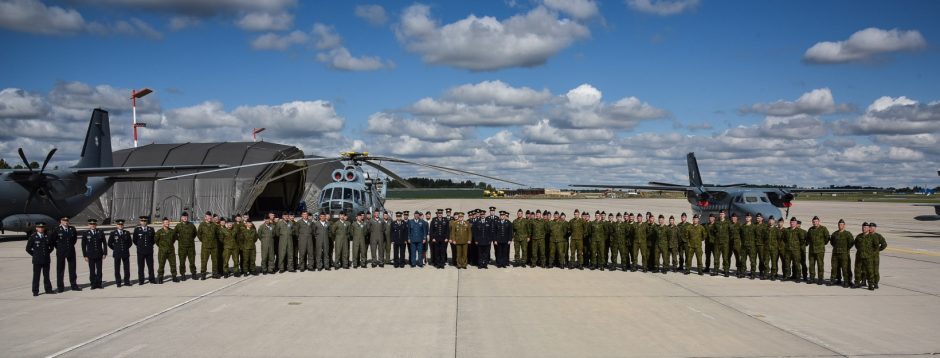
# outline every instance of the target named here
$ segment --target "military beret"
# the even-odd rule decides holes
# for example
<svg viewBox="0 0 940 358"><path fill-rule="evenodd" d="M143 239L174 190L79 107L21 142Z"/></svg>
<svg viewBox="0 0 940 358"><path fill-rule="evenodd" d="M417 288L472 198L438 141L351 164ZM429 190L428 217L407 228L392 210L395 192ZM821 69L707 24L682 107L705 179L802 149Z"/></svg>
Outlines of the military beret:
<svg viewBox="0 0 940 358"><path fill-rule="evenodd" d="M647 213L646 211L646 215L648 216L652 216L653 214L652 213L648 211Z"/></svg>
<svg viewBox="0 0 940 358"><path fill-rule="evenodd" d="M732 213L731 217L734 218L738 217L737 213Z"/></svg>
<svg viewBox="0 0 940 358"><path fill-rule="evenodd" d="M93 219L88 219L88 224L92 225L96 225L97 223L97 219L91 218Z"/></svg>
<svg viewBox="0 0 940 358"><path fill-rule="evenodd" d="M426 215L430 215L432 213L430 211L426 211L425 213Z"/></svg>
<svg viewBox="0 0 940 358"><path fill-rule="evenodd" d="M583 216L588 216L589 218L590 214L590 213L586 211L585 211L580 214Z"/></svg>
<svg viewBox="0 0 940 358"><path fill-rule="evenodd" d="M603 215L606 215L607 214L606 211L601 211L602 216Z"/></svg>
<svg viewBox="0 0 940 358"><path fill-rule="evenodd" d="M599 210L596 210L595 213L595 215L597 215L601 213Z"/></svg>
<svg viewBox="0 0 940 358"><path fill-rule="evenodd" d="M347 215L346 211L340 211L339 215Z"/></svg>
<svg viewBox="0 0 940 358"><path fill-rule="evenodd" d="M673 220L676 218L672 215L669 215L671 216L667 219L671 220Z"/></svg>
<svg viewBox="0 0 940 358"><path fill-rule="evenodd" d="M748 213L745 213L745 217L750 217L752 216L750 212L746 212Z"/></svg>
<svg viewBox="0 0 940 358"><path fill-rule="evenodd" d="M539 210L538 208L535 212L536 214L540 214L541 212L540 208Z"/></svg>
<svg viewBox="0 0 940 358"><path fill-rule="evenodd" d="M492 206L491 207L490 205L489 210L494 211L496 210L496 207Z"/></svg>
<svg viewBox="0 0 940 358"><path fill-rule="evenodd" d="M762 214L763 213L758 213L757 212L756 217L762 218L763 217Z"/></svg>
<svg viewBox="0 0 940 358"><path fill-rule="evenodd" d="M870 226L868 222L863 222L862 225L862 227L868 227Z"/></svg>
<svg viewBox="0 0 940 358"><path fill-rule="evenodd" d="M181 217L187 217L189 216L188 213L184 212L181 214Z"/></svg>
<svg viewBox="0 0 940 358"><path fill-rule="evenodd" d="M464 213L462 212L456 212L455 215L460 216L464 216Z"/></svg>
<svg viewBox="0 0 940 358"><path fill-rule="evenodd" d="M237 214L233 217L237 218L241 218L242 216L241 214ZM302 211L302 213L306 213L308 211Z"/></svg>
<svg viewBox="0 0 940 358"><path fill-rule="evenodd" d="M693 217L693 219L698 219L699 217L699 215L698 214L694 214Z"/></svg>
<svg viewBox="0 0 940 358"><path fill-rule="evenodd" d="M684 211L681 215L681 217L687 217L687 215Z"/></svg>
<svg viewBox="0 0 940 358"><path fill-rule="evenodd" d="M811 219L814 220L819 220L819 217L817 216L815 216Z"/></svg>
<svg viewBox="0 0 940 358"><path fill-rule="evenodd" d="M532 212L528 210L526 210L525 213L527 215L532 214Z"/></svg>
<svg viewBox="0 0 940 358"><path fill-rule="evenodd" d="M801 221L797 221L797 224L800 225L803 223Z"/></svg>
<svg viewBox="0 0 940 358"><path fill-rule="evenodd" d="M622 214L618 212L616 215L616 217L622 217Z"/></svg>
<svg viewBox="0 0 940 358"><path fill-rule="evenodd" d="M122 225L126 222L122 219L119 219L114 222L119 225Z"/></svg>
<svg viewBox="0 0 940 358"><path fill-rule="evenodd" d="M167 217L163 217L161 221L169 221L169 219Z"/></svg>
<svg viewBox="0 0 940 358"><path fill-rule="evenodd" d="M357 216L366 214L363 212L365 211L359 211L357 214Z"/></svg>
<svg viewBox="0 0 940 358"><path fill-rule="evenodd" d="M36 223L34 227L37 228L44 228L45 226L45 224L41 222L37 222L39 223Z"/></svg>
<svg viewBox="0 0 940 358"><path fill-rule="evenodd" d="M662 214L661 214L657 217L660 219L665 219L665 216Z"/></svg>
<svg viewBox="0 0 940 358"><path fill-rule="evenodd" d="M711 218L715 217L714 213L710 213L709 216Z"/></svg>
<svg viewBox="0 0 940 358"><path fill-rule="evenodd" d="M838 222L838 224L843 224L845 223L844 219L840 219Z"/></svg>
<svg viewBox="0 0 940 358"><path fill-rule="evenodd" d="M631 217L636 216L632 213L629 213L628 217L629 216Z"/></svg>
<svg viewBox="0 0 940 358"><path fill-rule="evenodd" d="M868 226L873 227L877 227L877 224L873 222L872 222L868 224L870 225Z"/></svg>
<svg viewBox="0 0 940 358"><path fill-rule="evenodd" d="M213 214L209 211L208 211L204 214L207 215L211 216ZM271 213L273 213L272 211Z"/></svg>
<svg viewBox="0 0 940 358"><path fill-rule="evenodd" d="M566 217L566 214L563 212L561 212L560 216L562 217Z"/></svg>
<svg viewBox="0 0 940 358"><path fill-rule="evenodd" d="M796 217L791 217L791 220L789 221L794 222L798 221Z"/></svg>
<svg viewBox="0 0 940 358"><path fill-rule="evenodd" d="M68 221L69 219L69 217L68 216L64 216L60 218L60 221Z"/></svg>
<svg viewBox="0 0 940 358"><path fill-rule="evenodd" d="M579 213L581 212L577 209L575 209L574 211L575 213Z"/></svg>

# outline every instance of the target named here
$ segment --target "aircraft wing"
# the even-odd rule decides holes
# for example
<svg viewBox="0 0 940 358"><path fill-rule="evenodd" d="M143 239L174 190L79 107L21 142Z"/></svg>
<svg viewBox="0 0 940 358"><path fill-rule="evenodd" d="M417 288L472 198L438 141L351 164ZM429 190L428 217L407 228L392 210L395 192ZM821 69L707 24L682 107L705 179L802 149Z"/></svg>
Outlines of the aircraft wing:
<svg viewBox="0 0 940 358"><path fill-rule="evenodd" d="M182 171L218 169L229 167L226 165L172 165L170 166L147 166L125 167L111 167L89 168L78 168L73 171L76 175L87 177L105 177L118 176L124 174L157 173L174 172Z"/></svg>
<svg viewBox="0 0 940 358"><path fill-rule="evenodd" d="M871 188L873 189L853 189L823 188L819 189L801 188L779 188L783 190L794 193L833 193L856 192L889 192L889 190Z"/></svg>
<svg viewBox="0 0 940 358"><path fill-rule="evenodd" d="M572 184L568 187L592 188L605 189L628 189L652 191L666 191L685 192L694 189L689 186L667 185L607 185L603 184L581 185Z"/></svg>

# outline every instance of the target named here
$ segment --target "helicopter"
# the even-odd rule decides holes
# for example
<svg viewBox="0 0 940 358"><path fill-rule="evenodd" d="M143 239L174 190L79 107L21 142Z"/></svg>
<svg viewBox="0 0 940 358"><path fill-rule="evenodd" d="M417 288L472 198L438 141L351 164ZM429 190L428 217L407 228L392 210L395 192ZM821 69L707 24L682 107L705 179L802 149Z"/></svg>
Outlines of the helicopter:
<svg viewBox="0 0 940 358"><path fill-rule="evenodd" d="M312 157L256 163L175 176L158 179L158 181L169 180L190 176L262 165L301 161L305 161L311 166L340 162L344 165L343 169L336 169L330 174L333 182L326 184L318 195L316 205L311 207L311 211L327 214L330 218L337 219L341 213L353 214L361 212L369 214L384 211L388 184L393 180L400 182L406 188L415 189L414 185L377 162L387 162L413 165L457 175L470 175L525 187L525 184L459 169L383 156L374 156L367 152L346 151L340 153L339 157L328 158ZM365 170L364 166L372 167L387 176L382 178ZM307 170L305 168L295 170Z"/></svg>

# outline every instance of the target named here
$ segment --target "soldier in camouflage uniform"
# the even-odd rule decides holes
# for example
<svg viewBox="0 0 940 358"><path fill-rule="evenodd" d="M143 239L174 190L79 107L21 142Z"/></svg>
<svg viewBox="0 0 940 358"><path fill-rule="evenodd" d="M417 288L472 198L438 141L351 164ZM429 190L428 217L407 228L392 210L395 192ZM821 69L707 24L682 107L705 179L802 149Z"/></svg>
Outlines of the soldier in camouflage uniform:
<svg viewBox="0 0 940 358"><path fill-rule="evenodd" d="M829 242L832 247L831 262L830 260L831 269L829 285L837 284L847 288L852 280L852 273L849 252L854 242L853 235L845 229L846 224L844 220L840 219L838 223L838 230L833 232L829 238Z"/></svg>
<svg viewBox="0 0 940 358"><path fill-rule="evenodd" d="M626 221L625 222L623 216L619 211L616 215L616 219L611 225L610 245L611 249L610 264L611 269L614 270L621 269L625 271L629 269L629 262L626 247L625 245L628 227Z"/></svg>
<svg viewBox="0 0 940 358"><path fill-rule="evenodd" d="M638 269L643 272L647 272L647 267L646 262L649 258L649 254L647 242L647 238L649 230L649 224L643 220L642 214L638 214L637 219L638 223L634 226L633 237L633 242L631 254L633 258L633 269L634 271Z"/></svg>
<svg viewBox="0 0 940 358"><path fill-rule="evenodd" d="M587 212L581 213L576 209L574 213L573 217L569 223L571 233L570 242L570 255L569 268L573 269L575 268L583 270L584 260L584 240L587 236L588 224L590 216Z"/></svg>
<svg viewBox="0 0 940 358"><path fill-rule="evenodd" d="M697 271L699 275L703 275L702 256L703 252L702 247L704 241L707 241L708 233L706 228L700 224L700 219L698 214L693 215L693 223L687 227L685 232L687 236L688 248L686 256L685 271L686 275L690 272L692 256L695 255L697 262Z"/></svg>
<svg viewBox="0 0 940 358"><path fill-rule="evenodd" d="M218 242L218 229L217 224L213 221L210 213L206 213L206 218L199 226L197 232L201 245L201 279L205 281L208 269L207 264L212 265L212 278L219 278L221 273L219 269L221 265L221 258L217 253L217 245L220 246ZM182 231L179 223L175 228L178 239L182 238L186 232L185 229ZM180 264L183 265L182 258ZM181 266L181 272L183 271Z"/></svg>
<svg viewBox="0 0 940 358"><path fill-rule="evenodd" d="M668 270L669 258L669 228L666 223L664 215L659 214L656 226L655 224L654 235L655 239L653 245L653 270L657 270L665 274Z"/></svg>
<svg viewBox="0 0 940 358"><path fill-rule="evenodd" d="M684 211L680 217L680 223L677 224L679 241L678 246L678 264L677 269L688 273L688 266L686 266L686 257L689 251L688 233L686 232L691 224L687 220L687 215Z"/></svg>
<svg viewBox="0 0 940 358"><path fill-rule="evenodd" d="M567 265L566 258L566 240L569 230L568 223L556 212L553 220L548 224L550 240L550 244L548 266L553 267L563 268Z"/></svg>
<svg viewBox="0 0 940 358"><path fill-rule="evenodd" d="M801 271L802 267L799 262L803 245L805 238L803 232L797 226L798 221L794 216L790 221L790 227L784 230L784 235L786 243L785 261L783 273L785 279L792 279L797 283L803 275Z"/></svg>
<svg viewBox="0 0 940 358"><path fill-rule="evenodd" d="M820 225L820 219L814 216L812 222L812 226L807 232L807 241L809 248L808 258L809 262L808 268L810 279L809 283L816 283L822 286L824 279L824 260L825 248L829 241L830 235L828 229L824 226Z"/></svg>
<svg viewBox="0 0 940 358"><path fill-rule="evenodd" d="M177 256L178 254L179 273L185 281L186 277L186 269L185 265L188 260L190 273L193 280L197 280L196 261L195 239L197 235L197 229L195 225L190 222L188 214L185 212L181 214L180 221L173 229L178 245Z"/></svg>
<svg viewBox="0 0 940 358"><path fill-rule="evenodd" d="M234 224L231 222L225 222L224 227L219 232L219 238L223 247L223 256L222 254L224 278L236 273L238 266L238 260L236 259L239 253L239 248L237 244L237 240L235 235ZM234 266L229 266L230 261Z"/></svg>
<svg viewBox="0 0 940 358"><path fill-rule="evenodd" d="M517 210L517 218L513 222L513 235L514 233L513 241L514 255L513 266L517 267L524 266L528 259L527 254L528 242L530 233L529 232L529 224L528 220L524 215L522 209Z"/></svg>
<svg viewBox="0 0 940 358"><path fill-rule="evenodd" d="M177 237L174 229L170 229L170 221L165 216L162 220L162 226L155 234L155 239L158 250L158 260L157 281L158 285L163 283L164 271L165 264L169 261L172 280L174 282L178 282L176 264L176 258L174 246Z"/></svg>
<svg viewBox="0 0 940 358"><path fill-rule="evenodd" d="M766 256L767 248L765 244L767 240L767 232L769 227L767 225L763 220L763 215L759 212L756 216L755 231L755 245L759 275L759 279L764 279L766 276L767 267L765 267L765 261L764 257Z"/></svg>
<svg viewBox="0 0 940 358"><path fill-rule="evenodd" d="M717 267L719 258L722 264L722 271L724 276L727 277L730 275L730 245L733 228L731 222L726 219L726 214L723 209L719 213L719 219L713 226L713 230L709 235L714 235L715 245L715 253L716 269L713 274L717 274L718 269Z"/></svg>
<svg viewBox="0 0 940 358"><path fill-rule="evenodd" d="M598 211L595 214L595 220L590 223L591 264L590 269L593 270L598 269L603 270L606 263L604 257L606 249L607 225L604 219L604 215Z"/></svg>
<svg viewBox="0 0 940 358"><path fill-rule="evenodd" d="M780 228L776 226L776 221L774 217L770 216L765 230L764 239L764 253L762 257L763 261L764 272L762 275L762 279L767 278L771 280L775 280L778 273L779 243L781 235Z"/></svg>
<svg viewBox="0 0 940 358"><path fill-rule="evenodd" d="M879 288L880 276L880 252L887 248L887 244L885 239L881 234L877 233L877 224L873 222L869 224L869 232L872 239L873 250L872 259L872 276L874 283L873 288L878 289Z"/></svg>
<svg viewBox="0 0 940 358"><path fill-rule="evenodd" d="M758 240L758 227L752 223L752 218L749 212L745 216L745 223L741 227L741 231L742 249L743 253L741 262L747 262L747 274L750 279L755 279L755 274L758 270L757 251L756 243ZM743 277L744 266L742 265L739 269L739 276Z"/></svg>
<svg viewBox="0 0 940 358"><path fill-rule="evenodd" d="M256 275L256 243L259 237L259 234L253 223L246 218L244 221L243 228L241 232L241 239L239 243L241 256L240 263L241 264L240 268L243 275Z"/></svg>
<svg viewBox="0 0 940 358"><path fill-rule="evenodd" d="M867 284L869 290L874 290L874 284L873 273L874 269L873 262L876 246L870 233L870 227L867 222L862 224L862 232L856 236L853 244L856 249L855 282L854 288L862 287L863 283Z"/></svg>
<svg viewBox="0 0 940 358"><path fill-rule="evenodd" d="M676 225L674 216L670 216L667 228L668 246L667 257L669 257L669 269L675 273L682 266L679 262L679 253L680 231L678 226Z"/></svg>
<svg viewBox="0 0 940 358"><path fill-rule="evenodd" d="M731 217L730 232L730 244L729 249L727 252L730 262L734 263L735 267L736 275L739 278L744 276L744 261L742 257L743 243L741 233L742 225L739 221L736 213L732 213ZM731 259L733 255L733 260Z"/></svg>
<svg viewBox="0 0 940 358"><path fill-rule="evenodd" d="M532 236L530 239L531 245L530 258L532 267L539 266L544 268L546 263L545 242L544 238L548 230L548 225L547 220L542 218L541 212L537 210L535 219L531 221L530 231Z"/></svg>
<svg viewBox="0 0 940 358"><path fill-rule="evenodd" d="M712 273L717 272L720 265L720 261L716 255L715 244L717 240L717 223L715 215L713 213L708 215L708 223L702 225L705 227L707 235L706 236L704 255L705 255L705 263L704 272L710 272ZM714 271L711 270L713 257L714 259Z"/></svg>

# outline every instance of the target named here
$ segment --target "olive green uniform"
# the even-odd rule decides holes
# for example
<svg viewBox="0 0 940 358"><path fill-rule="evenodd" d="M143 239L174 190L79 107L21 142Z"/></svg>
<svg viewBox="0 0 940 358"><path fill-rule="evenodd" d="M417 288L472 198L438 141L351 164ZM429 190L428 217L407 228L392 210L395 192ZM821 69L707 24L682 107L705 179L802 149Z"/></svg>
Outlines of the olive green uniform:
<svg viewBox="0 0 940 358"><path fill-rule="evenodd" d="M528 259L527 253L529 233L529 226L528 219L524 218L516 218L513 222L513 231L514 265L520 266L525 264Z"/></svg>
<svg viewBox="0 0 940 358"><path fill-rule="evenodd" d="M716 273L718 270L718 263L721 262L722 266L721 270L727 275L730 270L730 244L732 232L732 225L729 221L725 220L723 221L718 221L713 225L711 225L712 230L709 235L713 236L714 243L715 265Z"/></svg>
<svg viewBox="0 0 940 358"><path fill-rule="evenodd" d="M273 273L277 268L275 249L275 229L273 224L262 224L258 229L258 236L261 242L261 268L264 273Z"/></svg>
<svg viewBox="0 0 940 358"><path fill-rule="evenodd" d="M780 229L774 226L768 226L765 231L764 239L764 253L762 257L763 261L763 267L765 268L764 277L775 279L778 274L778 263L780 243L781 231Z"/></svg>
<svg viewBox="0 0 940 358"><path fill-rule="evenodd" d="M766 243L767 239L767 234L769 227L766 223L759 223L761 224L754 223L755 237L755 252L757 259L757 268L760 278L764 278L768 269L765 265L765 257L767 253Z"/></svg>
<svg viewBox="0 0 940 358"><path fill-rule="evenodd" d="M847 284L852 283L852 272L849 252L854 243L853 235L846 230L837 230L831 234L829 242L832 247L830 264L831 266L830 281L834 283L837 282Z"/></svg>
<svg viewBox="0 0 940 358"><path fill-rule="evenodd" d="M591 252L591 263L592 267L603 268L606 263L606 240L608 236L607 231L608 227L605 221L594 220L590 224Z"/></svg>
<svg viewBox="0 0 940 358"><path fill-rule="evenodd" d="M283 272L284 270L295 271L295 260L293 243L294 227L296 225L293 221L287 220L280 220L275 225L275 232L277 237L278 247L277 263L278 269Z"/></svg>
<svg viewBox="0 0 940 358"><path fill-rule="evenodd" d="M552 220L548 225L550 232L550 243L548 265L551 266L557 264L561 265L563 268L567 263L567 238L569 229L568 222L561 220Z"/></svg>
<svg viewBox="0 0 940 358"><path fill-rule="evenodd" d="M611 266L615 267L619 265L622 269L626 270L629 266L629 261L626 246L626 240L628 227L626 222L612 222L610 228L611 232L609 237L610 243L610 256L609 261Z"/></svg>
<svg viewBox="0 0 940 358"><path fill-rule="evenodd" d="M862 282L866 282L870 289L874 289L874 270L873 259L876 254L877 247L873 236L869 234L858 234L855 239L854 244L856 250L855 285L860 287Z"/></svg>
<svg viewBox="0 0 940 358"><path fill-rule="evenodd" d="M350 267L349 252L349 244L351 236L351 223L348 221L339 220L330 225L330 233L334 248L334 259L335 268L346 267Z"/></svg>
<svg viewBox="0 0 940 358"><path fill-rule="evenodd" d="M190 222L180 222L173 228L178 245L179 271L180 274L186 276L185 263L189 263L190 274L195 278L196 272L196 266L195 262L196 258L195 247L195 240L197 233L196 226Z"/></svg>
<svg viewBox="0 0 940 358"><path fill-rule="evenodd" d="M688 235L687 231L691 224L687 222L681 222L677 224L678 234L678 244L676 256L678 261L677 268L683 270L687 269L686 262L687 261L686 257L688 253L689 249Z"/></svg>
<svg viewBox="0 0 940 358"><path fill-rule="evenodd" d="M176 257L174 248L174 244L177 239L176 231L172 229L160 228L155 234L155 240L158 247L158 265L157 276L162 282L165 264L169 261L171 274L174 279L177 277L176 261Z"/></svg>
<svg viewBox="0 0 940 358"><path fill-rule="evenodd" d="M753 277L756 272L758 272L757 248L756 244L758 240L757 233L757 225L745 223L745 224L741 226L742 256L742 262L747 262L747 274ZM744 267L743 265L739 267L739 271L743 276Z"/></svg>
<svg viewBox="0 0 940 358"><path fill-rule="evenodd" d="M880 281L880 252L887 248L886 239L879 233L876 232L871 234L872 238L872 244L874 248L872 258L872 269L874 284L877 289L878 284Z"/></svg>
<svg viewBox="0 0 940 358"><path fill-rule="evenodd" d="M645 271L646 269L646 262L649 258L648 245L647 246L648 226L647 222L642 222L635 225L633 233L633 242L631 254L634 268L638 268Z"/></svg>
<svg viewBox="0 0 940 358"><path fill-rule="evenodd" d="M240 263L241 273L247 275L255 273L256 265L256 243L259 238L259 234L253 225L251 228L243 227L241 234L241 239L239 243L241 256Z"/></svg>
<svg viewBox="0 0 940 358"><path fill-rule="evenodd" d="M805 239L802 230L794 228L786 228L782 231L786 242L785 261L783 271L784 278L791 278L798 279L802 277L802 267L799 262L800 260L803 243Z"/></svg>
<svg viewBox="0 0 940 358"><path fill-rule="evenodd" d="M302 219L295 222L293 226L294 230L293 234L297 239L297 257L296 266L300 271L309 270L313 270L315 267L314 237L315 225L319 225L318 221L309 219L307 220Z"/></svg>
<svg viewBox="0 0 940 358"><path fill-rule="evenodd" d="M737 223L730 223L730 245L728 253L729 262L731 262L733 256L736 274L739 276L743 275L744 269L744 261L742 256L743 246L741 231L744 225Z"/></svg>
<svg viewBox="0 0 940 358"><path fill-rule="evenodd" d="M545 241L544 239L548 230L548 222L544 219L533 219L531 222L531 231L532 235L531 240L531 246L532 244L530 255L532 266L544 266L546 263Z"/></svg>
<svg viewBox="0 0 940 358"><path fill-rule="evenodd" d="M809 248L808 259L809 264L808 269L810 279L814 280L818 277L820 282L824 279L824 258L826 246L829 241L830 235L826 227L821 225L817 227L810 227L807 233L807 240Z"/></svg>
<svg viewBox="0 0 940 358"><path fill-rule="evenodd" d="M222 259L223 271L227 276L239 268L237 266L239 251L239 247L238 247L234 229L224 228L225 227L219 229L218 234L219 234L218 239L221 241L223 249ZM231 268L229 265L230 261L233 265Z"/></svg>
<svg viewBox="0 0 940 358"><path fill-rule="evenodd" d="M449 237L452 242L455 242L456 247L455 262L457 267L465 269L467 268L467 247L470 241L471 234L469 225L465 221L456 220L449 222Z"/></svg>
<svg viewBox="0 0 940 358"><path fill-rule="evenodd" d="M221 274L221 258L218 254L217 248L219 244L218 238L219 229L217 224L210 222L202 222L199 226L197 232L199 239L202 243L201 248L201 273L204 277L207 272L207 263L211 261L213 277Z"/></svg>
<svg viewBox="0 0 940 358"><path fill-rule="evenodd" d="M369 233L369 222L364 220L359 222L358 220L351 225L352 235L352 248L351 253L353 266L360 266L365 267L367 263L367 252L368 250L366 237Z"/></svg>
<svg viewBox="0 0 940 358"><path fill-rule="evenodd" d="M696 258L697 268L701 274L703 267L702 258L703 252L702 248L703 242L707 240L708 233L705 227L701 225L690 224L685 230L687 237L688 247L686 257L686 262L685 267L687 271L691 268L691 262L693 254Z"/></svg>

